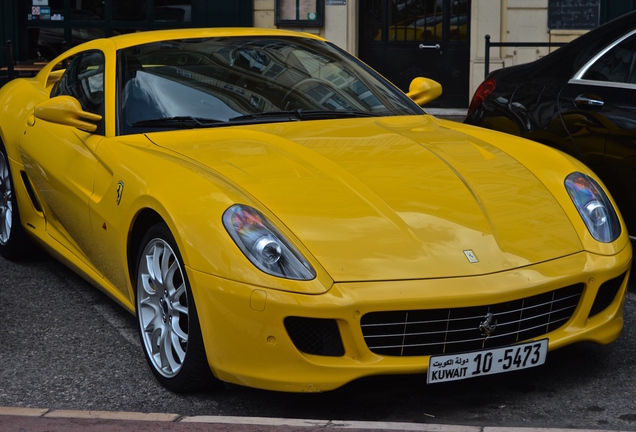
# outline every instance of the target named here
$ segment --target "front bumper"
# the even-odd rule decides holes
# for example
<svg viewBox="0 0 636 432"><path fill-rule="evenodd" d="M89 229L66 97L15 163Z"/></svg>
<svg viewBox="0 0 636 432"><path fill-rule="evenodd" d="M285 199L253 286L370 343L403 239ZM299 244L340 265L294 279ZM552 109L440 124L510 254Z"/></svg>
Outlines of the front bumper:
<svg viewBox="0 0 636 432"><path fill-rule="evenodd" d="M429 355L384 355L370 350L364 338L361 323L362 316L372 312L466 308L519 300L571 286L581 286L581 294L570 318L554 331L547 330L540 338L549 337L549 351L580 341L607 344L617 339L622 329L624 300L631 262L632 249L629 245L615 256L601 256L584 252L552 261L504 272L473 277L425 280L347 283L337 283L324 295L308 295L291 293L247 285L188 269L200 321L209 364L218 379L247 386L280 391L313 392L332 390L360 377L387 374L417 374L426 372ZM308 349L299 350L285 327L285 320L290 317L310 318L320 322L336 323L340 338L342 351L330 349L320 354L310 354ZM479 331L477 321L474 332Z"/></svg>

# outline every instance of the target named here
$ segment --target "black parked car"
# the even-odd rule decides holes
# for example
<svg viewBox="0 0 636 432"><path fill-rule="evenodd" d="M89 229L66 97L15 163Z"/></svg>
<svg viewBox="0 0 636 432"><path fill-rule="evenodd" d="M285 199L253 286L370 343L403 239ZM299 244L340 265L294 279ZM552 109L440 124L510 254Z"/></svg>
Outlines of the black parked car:
<svg viewBox="0 0 636 432"><path fill-rule="evenodd" d="M597 173L609 189L618 205L633 239L636 239L636 12L632 12L602 25L542 58L530 63L497 70L491 73L475 92L465 122L471 124L519 135L557 148L581 160Z"/></svg>

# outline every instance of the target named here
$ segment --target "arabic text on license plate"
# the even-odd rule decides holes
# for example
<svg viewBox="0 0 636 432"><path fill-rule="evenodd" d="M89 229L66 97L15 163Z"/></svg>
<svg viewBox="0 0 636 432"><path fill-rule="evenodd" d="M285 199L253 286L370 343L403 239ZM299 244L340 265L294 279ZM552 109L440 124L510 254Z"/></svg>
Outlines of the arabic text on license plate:
<svg viewBox="0 0 636 432"><path fill-rule="evenodd" d="M430 356L427 378L427 383L445 382L529 368L545 363L548 345L548 339L505 347L459 354Z"/></svg>

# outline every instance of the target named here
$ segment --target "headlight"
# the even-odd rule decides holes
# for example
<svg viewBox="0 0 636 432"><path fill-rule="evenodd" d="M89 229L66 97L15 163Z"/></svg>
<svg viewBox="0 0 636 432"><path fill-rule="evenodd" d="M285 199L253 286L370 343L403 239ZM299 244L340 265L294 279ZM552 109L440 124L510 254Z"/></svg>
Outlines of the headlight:
<svg viewBox="0 0 636 432"><path fill-rule="evenodd" d="M566 188L571 198L587 227L593 238L600 242L609 243L617 239L621 232L621 227L616 212L606 194L597 182L591 178L581 173L576 172L571 174L566 178L565 183Z"/></svg>
<svg viewBox="0 0 636 432"><path fill-rule="evenodd" d="M236 244L249 260L258 268L268 274L284 278L298 280L310 280L316 278L316 273L308 262L295 249L265 218L260 212L248 206L236 204L226 210L223 216L223 222L226 229Z"/></svg>

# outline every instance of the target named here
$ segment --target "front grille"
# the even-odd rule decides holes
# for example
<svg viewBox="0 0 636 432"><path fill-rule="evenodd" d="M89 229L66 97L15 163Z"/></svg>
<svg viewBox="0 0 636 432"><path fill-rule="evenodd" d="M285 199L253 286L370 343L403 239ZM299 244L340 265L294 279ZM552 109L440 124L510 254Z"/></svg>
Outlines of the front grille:
<svg viewBox="0 0 636 432"><path fill-rule="evenodd" d="M445 309L375 312L365 314L361 320L362 332L368 348L374 353L390 356L418 356L456 353L487 348L495 348L542 336L564 325L574 313L584 288L584 284L577 284L550 292L522 299L485 306ZM496 327L486 339L479 325L485 323L487 314L492 314L491 327L496 321Z"/></svg>

